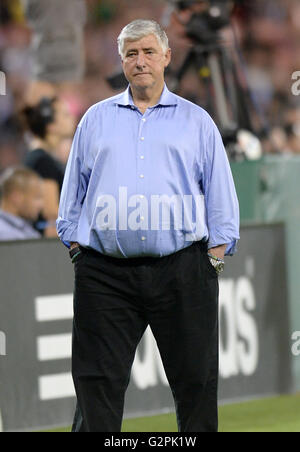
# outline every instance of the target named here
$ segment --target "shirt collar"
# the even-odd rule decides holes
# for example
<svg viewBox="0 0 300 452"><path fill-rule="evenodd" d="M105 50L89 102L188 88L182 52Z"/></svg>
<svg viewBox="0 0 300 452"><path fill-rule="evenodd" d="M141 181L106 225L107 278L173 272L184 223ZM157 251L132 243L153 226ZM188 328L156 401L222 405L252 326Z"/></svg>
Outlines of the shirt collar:
<svg viewBox="0 0 300 452"><path fill-rule="evenodd" d="M164 87L164 88L159 101L158 102L155 106L151 107L152 108L159 105L164 106L173 106L178 104L177 100L176 95L169 91L165 82ZM126 106L135 106L134 103L131 92L130 87L130 85L128 85L127 89L122 93L115 103L119 105Z"/></svg>

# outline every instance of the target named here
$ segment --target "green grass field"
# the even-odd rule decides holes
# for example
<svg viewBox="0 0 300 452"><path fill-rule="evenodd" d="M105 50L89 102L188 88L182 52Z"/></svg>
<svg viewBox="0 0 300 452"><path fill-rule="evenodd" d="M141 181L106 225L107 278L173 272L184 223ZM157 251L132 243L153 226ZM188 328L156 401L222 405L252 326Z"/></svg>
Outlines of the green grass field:
<svg viewBox="0 0 300 452"><path fill-rule="evenodd" d="M256 400L235 404L221 406L219 410L219 432L300 432L300 394L288 396L281 396L272 398ZM177 432L176 418L174 414L165 414L156 416L124 420L122 431L125 432ZM53 430L51 432L69 432L70 428L65 429Z"/></svg>

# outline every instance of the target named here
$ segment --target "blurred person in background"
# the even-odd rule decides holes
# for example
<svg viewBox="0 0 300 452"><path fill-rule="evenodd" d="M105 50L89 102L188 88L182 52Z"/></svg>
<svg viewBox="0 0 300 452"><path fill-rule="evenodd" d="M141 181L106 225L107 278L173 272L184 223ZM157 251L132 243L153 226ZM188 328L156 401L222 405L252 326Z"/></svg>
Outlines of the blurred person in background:
<svg viewBox="0 0 300 452"><path fill-rule="evenodd" d="M9 168L3 173L0 179L0 241L6 241L28 239L35 239L41 236L33 227L33 222L36 221L43 207L43 183L40 177L33 171L26 168L19 167L17 168Z"/></svg>
<svg viewBox="0 0 300 452"><path fill-rule="evenodd" d="M300 68L300 0L242 0L237 3L236 11L233 17L236 35L243 53L248 82L254 98L271 130L280 127L285 134L285 126L282 122L282 117L289 104L286 100L290 98L291 73ZM159 20L168 3L161 0L153 0L150 5L148 0L119 2L118 0L87 0L88 21L85 30L85 47L86 73L70 95L80 100L78 119L89 106L114 94L105 79L119 65L118 56L112 49L112 44L122 24L131 20L137 16L147 16ZM0 0L0 66L7 76L7 96L0 96L0 171L9 166L21 162L26 148L19 136L14 116L20 105L27 85L30 81L32 65L30 54L30 44L32 36L29 26L31 22L27 20L22 9L20 0ZM186 10L172 16L168 31L171 43L175 49L170 67L175 69L179 67L190 44L187 39L184 26L190 18L190 13ZM201 101L205 95L197 88L198 78L196 74L188 74L183 81L179 95L190 99L205 108ZM274 147L272 136L266 136L264 150L268 153L284 153L288 145L283 148ZM190 11L201 13L207 6L207 1L197 1ZM66 140L55 155L65 162L66 158L67 143ZM299 149L299 136L297 132L290 140L293 149ZM5 132L6 135L9 127L12 132L8 140L2 141ZM296 133L299 127L293 118L292 122L296 127ZM277 103L278 91L282 100ZM52 97L52 94L44 92L44 96ZM260 118L253 118L259 126Z"/></svg>
<svg viewBox="0 0 300 452"><path fill-rule="evenodd" d="M250 2L241 2L240 14L236 23L241 44L245 59L248 81L252 92L269 126L270 133L265 142L264 149L266 153L292 155L296 153L300 145L300 138L298 133L299 125L296 115L287 121L286 117L292 106L297 100L291 91L291 77L294 71L300 67L300 24L299 19L300 9L299 0L254 0Z"/></svg>
<svg viewBox="0 0 300 452"><path fill-rule="evenodd" d="M42 232L45 237L57 237L55 222L57 217L59 201L64 175L64 165L57 155L63 143L65 146L66 140L70 140L74 132L75 126L74 118L70 113L67 103L61 99L54 97L42 97L37 104L26 106L23 110L23 115L26 128L30 132L29 141L29 150L26 155L24 160L24 164L38 173L44 180L45 200L43 210L37 226Z"/></svg>
<svg viewBox="0 0 300 452"><path fill-rule="evenodd" d="M287 145L290 152L295 155L300 155L300 128L294 124L288 124L285 126L285 130L287 137Z"/></svg>

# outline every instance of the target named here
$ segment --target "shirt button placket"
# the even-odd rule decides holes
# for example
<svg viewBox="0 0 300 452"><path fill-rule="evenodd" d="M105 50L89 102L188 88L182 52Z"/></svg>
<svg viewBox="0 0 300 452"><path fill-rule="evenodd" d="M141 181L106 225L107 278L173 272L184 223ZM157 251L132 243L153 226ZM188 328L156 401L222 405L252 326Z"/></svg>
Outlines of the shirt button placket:
<svg viewBox="0 0 300 452"><path fill-rule="evenodd" d="M144 131L144 126L146 122L146 118L142 117L139 129L139 136L138 157L138 163L139 179L141 183L137 185L140 187L139 194L140 192L140 200L144 199L145 195L143 194L144 190L144 186L143 186L142 182L145 178L144 169L145 156L144 151L144 144L145 140ZM141 230L139 230L140 239L143 244L145 244L146 240L145 232ZM141 221L144 220L142 216Z"/></svg>
<svg viewBox="0 0 300 452"><path fill-rule="evenodd" d="M140 131L140 133L141 135L140 139L143 143L145 140L144 133L143 129L144 129L143 125L144 126L146 122L146 118L143 117L141 120ZM141 151L139 156L140 160L144 160L145 156L144 155L144 149L141 148Z"/></svg>

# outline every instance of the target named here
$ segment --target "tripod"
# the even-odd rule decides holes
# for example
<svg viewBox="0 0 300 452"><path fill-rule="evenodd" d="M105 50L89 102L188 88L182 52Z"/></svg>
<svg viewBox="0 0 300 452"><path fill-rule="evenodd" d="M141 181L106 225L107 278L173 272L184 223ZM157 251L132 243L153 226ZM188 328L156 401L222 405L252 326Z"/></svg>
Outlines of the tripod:
<svg viewBox="0 0 300 452"><path fill-rule="evenodd" d="M206 44L197 44L191 48L178 71L172 76L169 83L173 92L179 92L181 81L188 70L192 67L196 70L199 78L204 85L206 97L205 102L205 108L215 120L219 127L225 143L229 140L235 139L236 132L240 129L253 130L249 108L250 103L249 92L244 88L240 84L235 66L231 58L227 49L216 43Z"/></svg>

